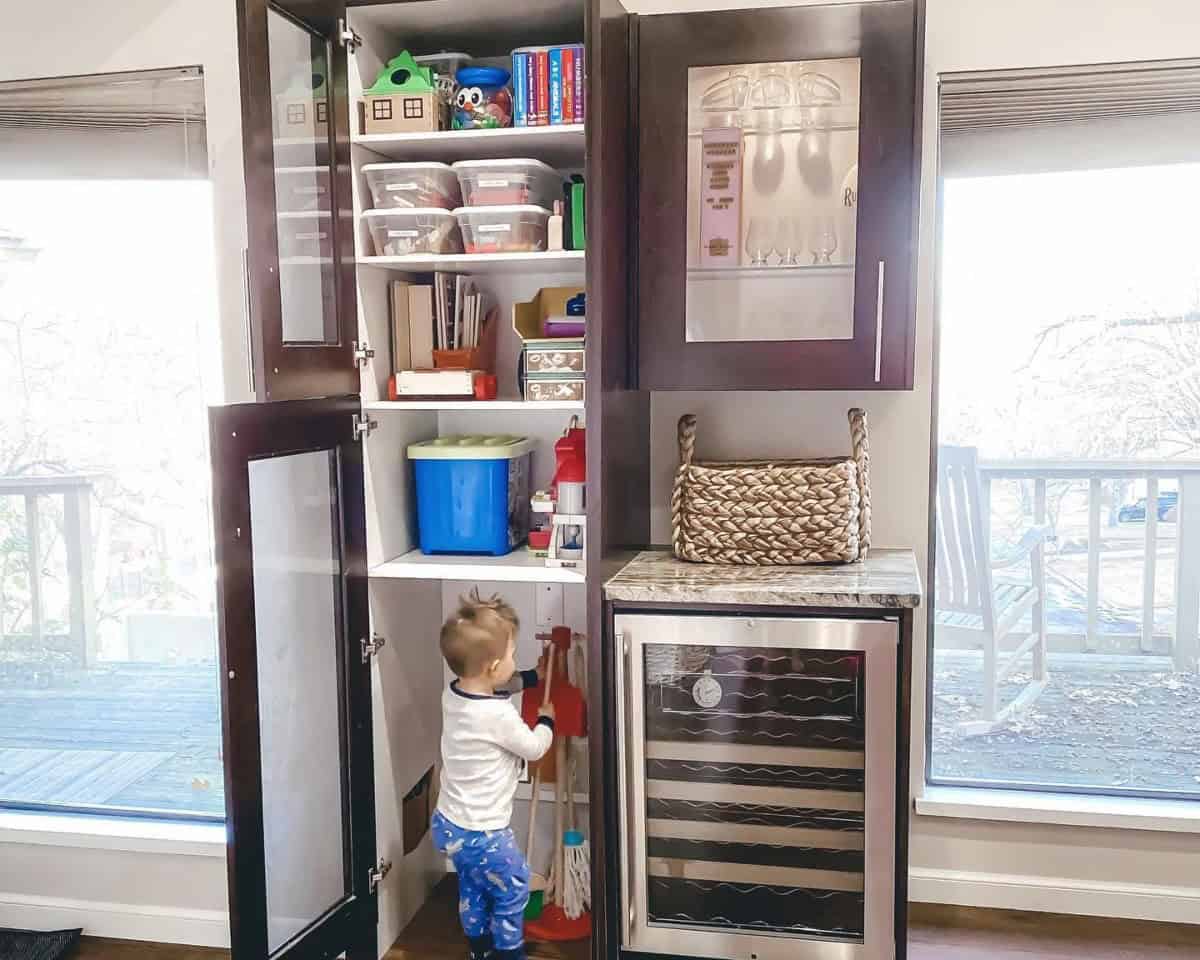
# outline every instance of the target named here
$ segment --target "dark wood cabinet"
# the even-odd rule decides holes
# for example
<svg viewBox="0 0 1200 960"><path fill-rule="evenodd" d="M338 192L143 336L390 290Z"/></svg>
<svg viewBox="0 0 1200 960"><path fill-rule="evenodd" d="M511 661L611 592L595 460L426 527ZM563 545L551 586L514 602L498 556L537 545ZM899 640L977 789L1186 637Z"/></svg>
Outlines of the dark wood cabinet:
<svg viewBox="0 0 1200 960"><path fill-rule="evenodd" d="M640 17L637 48L638 256L638 384L644 389L911 389L913 377L914 276L918 171L917 129L922 24L917 0Z"/></svg>

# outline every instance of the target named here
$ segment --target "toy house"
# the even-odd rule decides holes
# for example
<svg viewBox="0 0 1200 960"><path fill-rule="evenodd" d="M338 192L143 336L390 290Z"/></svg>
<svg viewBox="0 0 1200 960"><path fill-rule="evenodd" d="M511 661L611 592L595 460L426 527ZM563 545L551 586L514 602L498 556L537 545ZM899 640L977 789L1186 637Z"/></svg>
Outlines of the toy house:
<svg viewBox="0 0 1200 960"><path fill-rule="evenodd" d="M421 66L407 50L385 64L372 87L365 90L360 110L363 133L430 132L445 128L447 119L443 99L438 95L436 74L432 68Z"/></svg>

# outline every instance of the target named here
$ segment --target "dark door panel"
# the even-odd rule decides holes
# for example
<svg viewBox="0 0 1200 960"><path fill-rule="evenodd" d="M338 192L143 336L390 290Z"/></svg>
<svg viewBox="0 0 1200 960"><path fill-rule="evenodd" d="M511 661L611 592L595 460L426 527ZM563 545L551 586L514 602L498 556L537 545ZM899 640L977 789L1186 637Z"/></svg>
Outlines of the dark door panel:
<svg viewBox="0 0 1200 960"><path fill-rule="evenodd" d="M639 387L649 389L811 389L912 387L912 289L915 162L916 63L915 10L912 0L665 15L641 18L638 34L639 171L638 308ZM689 283L698 271L688 270L690 245L701 243L695 223L689 239L689 217L698 217L701 198L688 192L688 176L700 169L688 103L702 111L696 89L689 90L689 69L729 66L729 74L753 76L761 64L822 72L820 62L853 62L858 112L829 110L829 123L856 124L857 146L820 189L831 201L827 217L843 216L835 201L856 175L857 208L842 232L841 252L825 272L803 270L819 246L811 241L813 211L789 208L798 195L789 187L773 195L770 210L757 195L754 209L773 236L779 229L778 218L796 221L790 230L802 239L787 245L793 279L785 281L789 296L770 298L771 333L692 336L687 311ZM784 134L799 138L812 115L820 137L821 108L790 106L775 114ZM804 140L784 138L783 170L819 180L805 169ZM751 230L747 187L737 242L750 264ZM846 306L816 308L822 283L836 283ZM742 275L761 285L770 271L757 274L739 267L730 273L701 269L708 279ZM809 326L804 339L784 339L775 334L792 322ZM836 332L811 323L813 312L836 318ZM735 322L746 308L740 299L727 311ZM736 126L744 120L707 120L703 126ZM752 179L745 147L743 184ZM765 246L783 247L772 235Z"/></svg>
<svg viewBox="0 0 1200 960"><path fill-rule="evenodd" d="M360 389L352 348L357 327L350 158L350 109L347 81L347 49L341 37L345 2L328 0L238 0L243 142L248 231L247 264L255 391L258 400L282 400L350 394Z"/></svg>
<svg viewBox="0 0 1200 960"><path fill-rule="evenodd" d="M354 430L358 397L236 405L210 410L218 590L232 952L234 959L333 957L345 951L350 960L374 960L377 908L369 874L375 862L375 840L369 667L363 663L361 640L368 636L362 451Z"/></svg>

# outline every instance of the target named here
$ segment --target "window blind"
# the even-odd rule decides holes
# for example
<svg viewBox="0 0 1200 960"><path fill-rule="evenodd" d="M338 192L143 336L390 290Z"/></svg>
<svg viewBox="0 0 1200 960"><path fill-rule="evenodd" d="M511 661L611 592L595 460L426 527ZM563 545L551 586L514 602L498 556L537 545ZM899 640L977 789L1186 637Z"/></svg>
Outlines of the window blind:
<svg viewBox="0 0 1200 960"><path fill-rule="evenodd" d="M1148 165L1200 161L1200 59L1126 64L943 74L939 86L939 119L942 173L947 176L975 176Z"/></svg>
<svg viewBox="0 0 1200 960"><path fill-rule="evenodd" d="M207 176L204 88L202 72L198 66L136 72L17 81L0 83L0 177L7 179L60 178L161 178Z"/></svg>

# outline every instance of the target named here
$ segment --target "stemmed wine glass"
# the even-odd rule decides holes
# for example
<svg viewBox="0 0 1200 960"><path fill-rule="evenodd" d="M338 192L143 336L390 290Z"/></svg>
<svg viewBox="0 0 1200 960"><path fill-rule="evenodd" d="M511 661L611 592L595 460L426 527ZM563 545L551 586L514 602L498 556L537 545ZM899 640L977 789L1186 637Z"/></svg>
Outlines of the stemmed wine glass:
<svg viewBox="0 0 1200 960"><path fill-rule="evenodd" d="M766 266L772 249L772 238L770 226L766 218L760 216L750 217L747 229L745 247L746 253L750 256L752 265L757 266Z"/></svg>
<svg viewBox="0 0 1200 960"><path fill-rule="evenodd" d="M802 226L799 217L787 215L779 217L776 222L775 249L780 258L779 266L793 266L797 264L803 240Z"/></svg>
<svg viewBox="0 0 1200 960"><path fill-rule="evenodd" d="M835 217L827 212L814 215L809 228L809 245L813 264L831 264L833 255L838 247L838 241Z"/></svg>

